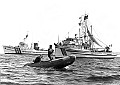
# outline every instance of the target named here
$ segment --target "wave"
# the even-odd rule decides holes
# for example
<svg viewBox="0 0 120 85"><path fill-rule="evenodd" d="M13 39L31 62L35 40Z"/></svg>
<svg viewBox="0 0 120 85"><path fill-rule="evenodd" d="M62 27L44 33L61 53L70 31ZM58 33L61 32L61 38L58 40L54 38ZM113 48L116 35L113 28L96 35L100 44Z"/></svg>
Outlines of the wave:
<svg viewBox="0 0 120 85"><path fill-rule="evenodd" d="M89 79L87 80L96 81L107 81L116 80L120 80L120 75L92 75L86 79Z"/></svg>

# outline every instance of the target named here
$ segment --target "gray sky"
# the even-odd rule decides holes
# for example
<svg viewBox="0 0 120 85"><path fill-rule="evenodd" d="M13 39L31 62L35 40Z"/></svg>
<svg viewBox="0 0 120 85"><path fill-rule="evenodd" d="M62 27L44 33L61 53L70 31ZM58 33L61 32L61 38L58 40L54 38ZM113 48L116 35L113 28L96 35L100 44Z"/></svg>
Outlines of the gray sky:
<svg viewBox="0 0 120 85"><path fill-rule="evenodd" d="M112 49L114 50L112 51L120 51L120 39L119 41L120 34L120 30L119 32L120 26L120 9L119 0L0 0L0 49L0 53L4 51L3 50L2 45L14 45L12 46L18 45L19 42L24 40L23 39L26 35L28 32L28 39L26 42L30 43L33 42L38 42L39 40L39 46L42 48L48 48L49 45L54 43L58 41L58 34L60 40L66 39L64 38L68 36L67 33L69 32L70 37L74 37L74 33L78 33L79 27L78 25L80 16L85 14L86 12L89 16L89 20L98 36L95 36L98 38L108 45L111 44L113 45Z"/></svg>

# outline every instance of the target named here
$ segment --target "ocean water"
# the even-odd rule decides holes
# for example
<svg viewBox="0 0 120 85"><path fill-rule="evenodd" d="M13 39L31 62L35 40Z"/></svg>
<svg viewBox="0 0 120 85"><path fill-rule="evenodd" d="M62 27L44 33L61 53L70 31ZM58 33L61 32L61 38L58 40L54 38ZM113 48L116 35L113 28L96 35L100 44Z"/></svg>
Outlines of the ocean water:
<svg viewBox="0 0 120 85"><path fill-rule="evenodd" d="M65 70L61 69L46 68L35 68L26 66L24 67L25 64L33 61L33 58L34 60L36 56L28 55L9 55L1 54L0 57L0 85L120 85L120 58L110 59L99 59L81 58L77 58L76 61Z"/></svg>

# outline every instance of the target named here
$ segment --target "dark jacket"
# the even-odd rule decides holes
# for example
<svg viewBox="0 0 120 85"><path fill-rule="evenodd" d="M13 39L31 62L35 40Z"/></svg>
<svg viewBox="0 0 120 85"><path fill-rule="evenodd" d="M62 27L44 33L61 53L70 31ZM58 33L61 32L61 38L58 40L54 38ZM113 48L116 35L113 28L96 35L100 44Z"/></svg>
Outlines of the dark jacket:
<svg viewBox="0 0 120 85"><path fill-rule="evenodd" d="M51 54L55 51L53 49L49 48L48 51L48 56L50 59L50 60L54 59L51 57Z"/></svg>
<svg viewBox="0 0 120 85"><path fill-rule="evenodd" d="M35 58L37 59L34 60L34 63L37 63L41 61L41 58L39 56Z"/></svg>

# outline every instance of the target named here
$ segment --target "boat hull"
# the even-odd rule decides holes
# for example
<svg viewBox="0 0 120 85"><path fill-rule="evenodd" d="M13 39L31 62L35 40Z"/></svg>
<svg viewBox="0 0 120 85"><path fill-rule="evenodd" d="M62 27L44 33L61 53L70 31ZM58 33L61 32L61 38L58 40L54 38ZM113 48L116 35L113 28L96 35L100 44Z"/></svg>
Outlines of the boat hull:
<svg viewBox="0 0 120 85"><path fill-rule="evenodd" d="M87 52L85 53L79 53L73 54L78 58L90 58L103 59L113 59L118 56L117 55L117 54L110 52L111 53L103 52ZM68 55L70 55L74 53L67 52Z"/></svg>
<svg viewBox="0 0 120 85"><path fill-rule="evenodd" d="M105 59L112 59L118 56L117 55L117 54L110 52L86 52L88 51L84 52L72 52L68 51L64 48L60 47L55 47L55 53L57 56L55 57L64 57L60 55L62 55L62 53L65 54L63 53L65 52L60 52L64 49L67 55L75 55L77 59L78 58L92 58Z"/></svg>
<svg viewBox="0 0 120 85"><path fill-rule="evenodd" d="M16 54L15 49L13 46L3 46L4 52L6 54Z"/></svg>
<svg viewBox="0 0 120 85"><path fill-rule="evenodd" d="M24 54L33 55L37 55L41 54L46 55L48 54L47 49L46 51L44 50L38 50L26 49L22 49L19 47L7 46L3 46L4 52L6 54Z"/></svg>
<svg viewBox="0 0 120 85"><path fill-rule="evenodd" d="M63 58L59 58L51 61L42 61L38 63L29 63L24 66L28 66L35 67L46 68L51 68L49 67L57 68L58 69L63 68L69 65L70 65L75 61L76 57L77 56L70 55L72 56L67 56Z"/></svg>

